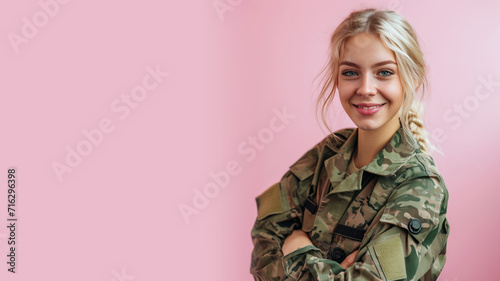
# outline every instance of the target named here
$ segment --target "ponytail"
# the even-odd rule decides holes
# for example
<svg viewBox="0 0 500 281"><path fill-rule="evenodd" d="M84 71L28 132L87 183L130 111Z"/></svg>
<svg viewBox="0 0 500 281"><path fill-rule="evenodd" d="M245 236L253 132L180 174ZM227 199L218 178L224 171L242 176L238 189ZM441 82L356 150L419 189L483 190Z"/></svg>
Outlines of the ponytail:
<svg viewBox="0 0 500 281"><path fill-rule="evenodd" d="M421 151L428 152L428 147L427 149L428 140L426 136L426 133L424 128L423 123L419 115L419 111L414 108L411 108L408 114L408 126L410 130L413 135L417 140L421 147Z"/></svg>
<svg viewBox="0 0 500 281"><path fill-rule="evenodd" d="M411 134L415 137L419 144L422 151L428 154L432 154L432 151L436 151L442 154L444 153L436 147L432 145L428 137L427 131L424 127L423 121L421 117L422 112L423 108L415 104L414 104L408 112L406 120L406 126L403 126L403 129L409 130Z"/></svg>

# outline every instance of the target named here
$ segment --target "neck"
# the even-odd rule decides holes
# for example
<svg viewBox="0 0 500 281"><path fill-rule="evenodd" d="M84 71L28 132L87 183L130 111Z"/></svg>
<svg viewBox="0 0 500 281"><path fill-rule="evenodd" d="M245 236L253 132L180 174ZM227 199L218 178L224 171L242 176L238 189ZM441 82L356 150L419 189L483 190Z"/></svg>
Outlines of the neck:
<svg viewBox="0 0 500 281"><path fill-rule="evenodd" d="M390 126L384 126L376 130L364 130L358 128L358 132L356 148L354 152L353 159L354 163L356 167L363 167L370 163L375 157L387 144L391 140L393 136L399 128L400 125L398 120L397 126L394 125Z"/></svg>

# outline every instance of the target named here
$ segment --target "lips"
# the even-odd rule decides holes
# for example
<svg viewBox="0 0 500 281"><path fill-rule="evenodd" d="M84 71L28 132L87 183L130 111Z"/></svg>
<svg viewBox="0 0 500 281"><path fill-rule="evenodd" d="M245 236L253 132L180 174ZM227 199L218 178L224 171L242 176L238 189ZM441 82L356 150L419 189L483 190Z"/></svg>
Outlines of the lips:
<svg viewBox="0 0 500 281"><path fill-rule="evenodd" d="M379 107L385 104L386 103L378 103L380 104L374 103L361 103L357 104L352 104L356 107L359 108L367 109L371 109Z"/></svg>
<svg viewBox="0 0 500 281"><path fill-rule="evenodd" d="M353 104L353 105L358 113L365 116L370 116L375 114L382 109L385 104L385 103L380 104L372 103L361 103L357 104Z"/></svg>

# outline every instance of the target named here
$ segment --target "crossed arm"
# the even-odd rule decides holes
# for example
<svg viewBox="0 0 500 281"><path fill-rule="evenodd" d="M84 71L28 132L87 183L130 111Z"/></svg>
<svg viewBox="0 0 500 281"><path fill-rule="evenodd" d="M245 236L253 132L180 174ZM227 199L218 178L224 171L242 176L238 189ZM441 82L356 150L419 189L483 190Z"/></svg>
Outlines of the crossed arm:
<svg viewBox="0 0 500 281"><path fill-rule="evenodd" d="M305 247L309 245L313 245L307 234L301 230L294 230L291 235L285 238L282 248L283 255L285 256L294 251L300 248ZM344 269L349 267L353 265L358 254L360 250L356 250L344 259L344 261L339 265Z"/></svg>
<svg viewBox="0 0 500 281"><path fill-rule="evenodd" d="M446 244L449 228L446 218L446 208L447 196L430 200L428 192L434 189L434 182L429 178L414 179L399 188L397 196L380 213L381 217L379 221L371 231L367 231L367 243L349 256L340 264L324 258L318 248L313 245L307 234L300 229L301 209L295 206L263 214L256 222L252 231L253 246L251 271L256 280L285 280L394 280L391 276L402 277L398 279L416 280L425 275L430 280L435 280L444 266L446 250ZM408 224L413 217L419 217L426 230L416 234L408 232ZM384 265L390 265L395 261L402 265L403 271L392 272L388 267L384 269ZM419 198L417 202L410 198ZM391 253L396 246L396 251Z"/></svg>

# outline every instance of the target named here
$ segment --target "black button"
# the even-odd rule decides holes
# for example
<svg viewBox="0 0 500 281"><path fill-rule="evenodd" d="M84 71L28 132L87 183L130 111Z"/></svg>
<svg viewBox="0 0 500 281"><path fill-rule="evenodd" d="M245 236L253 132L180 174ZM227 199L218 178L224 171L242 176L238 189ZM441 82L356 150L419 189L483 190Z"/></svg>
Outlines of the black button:
<svg viewBox="0 0 500 281"><path fill-rule="evenodd" d="M414 234L418 234L421 230L422 226L422 224L420 220L415 218L411 220L408 226L409 231Z"/></svg>
<svg viewBox="0 0 500 281"><path fill-rule="evenodd" d="M331 256L333 261L340 263L345 259L345 251L338 247L335 247L332 251Z"/></svg>

